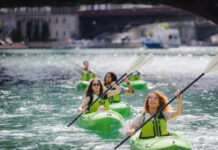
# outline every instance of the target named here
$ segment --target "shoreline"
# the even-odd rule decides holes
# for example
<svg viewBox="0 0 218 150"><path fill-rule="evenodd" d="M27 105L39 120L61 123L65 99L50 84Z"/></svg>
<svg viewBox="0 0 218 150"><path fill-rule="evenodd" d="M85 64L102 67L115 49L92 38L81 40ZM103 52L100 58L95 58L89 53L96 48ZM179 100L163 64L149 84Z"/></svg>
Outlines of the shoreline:
<svg viewBox="0 0 218 150"><path fill-rule="evenodd" d="M27 49L28 47L29 46L19 43L15 43L11 45L11 44L0 45L0 49Z"/></svg>
<svg viewBox="0 0 218 150"><path fill-rule="evenodd" d="M170 49L182 47L217 47L218 45L218 44L208 45L181 45L177 47L161 48L147 48L138 43L127 43L121 44L123 43L117 44L106 43L104 44L99 44L81 45L69 45L63 42L29 42L25 44L17 43L15 43L11 45L10 44L0 45L0 50L3 49L8 49L6 50L15 49L90 49L113 48L142 48L152 50L157 50Z"/></svg>
<svg viewBox="0 0 218 150"><path fill-rule="evenodd" d="M123 48L77 48L66 48L62 49L58 48L57 49L53 48L30 48L20 49L22 48L16 49L0 49L0 55L4 55L8 53L26 53L30 54L41 53L54 53L52 52L59 53L67 53L78 54L83 55L89 53L90 55L94 55L100 52L106 54L110 55L119 54L128 54L133 55L131 54L136 54L138 55L143 54L147 55L152 53L153 55L162 56L185 56L189 57L196 56L201 56L205 55L210 56L214 56L218 54L218 46L214 47L208 46L186 46L184 45L176 48L160 49L148 49L144 47L140 47L130 48L127 47Z"/></svg>

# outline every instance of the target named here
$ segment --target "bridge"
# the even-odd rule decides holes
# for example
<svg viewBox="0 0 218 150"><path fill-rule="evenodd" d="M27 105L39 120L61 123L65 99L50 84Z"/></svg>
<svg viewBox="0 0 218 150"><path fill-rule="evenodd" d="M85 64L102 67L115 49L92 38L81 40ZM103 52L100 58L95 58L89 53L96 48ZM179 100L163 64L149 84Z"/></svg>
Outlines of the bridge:
<svg viewBox="0 0 218 150"><path fill-rule="evenodd" d="M154 5L161 4L172 6L178 8L194 13L198 15L206 18L218 24L218 1L216 0L109 0L110 4L122 4L126 3L139 4L150 4ZM26 6L30 7L37 6L54 6L58 7L65 6L75 6L83 4L104 4L108 3L108 0L0 0L0 7L19 7Z"/></svg>
<svg viewBox="0 0 218 150"><path fill-rule="evenodd" d="M92 38L97 35L104 32L120 32L129 28L140 25L158 22L173 21L191 21L195 20L196 15L193 14L173 7L162 6L158 6L158 7L147 8L127 9L117 9L89 11L82 11L78 12L80 25L80 32L82 37L88 38Z"/></svg>

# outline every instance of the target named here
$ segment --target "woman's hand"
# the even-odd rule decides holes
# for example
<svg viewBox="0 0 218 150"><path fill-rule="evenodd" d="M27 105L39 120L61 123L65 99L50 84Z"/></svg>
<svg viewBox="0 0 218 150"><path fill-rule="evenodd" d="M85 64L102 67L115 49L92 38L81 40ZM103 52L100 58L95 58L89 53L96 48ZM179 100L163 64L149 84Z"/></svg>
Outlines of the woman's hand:
<svg viewBox="0 0 218 150"><path fill-rule="evenodd" d="M111 84L112 87L114 87L118 86L116 82L114 80Z"/></svg>
<svg viewBox="0 0 218 150"><path fill-rule="evenodd" d="M182 99L182 95L180 94L180 90L177 90L176 94L175 92L175 95L177 99L177 100L181 100Z"/></svg>
<svg viewBox="0 0 218 150"><path fill-rule="evenodd" d="M115 81L114 80L111 84L112 87L116 89L117 90L109 90L107 93L108 98L109 97L115 94L118 94L121 90L121 88L117 85Z"/></svg>
<svg viewBox="0 0 218 150"><path fill-rule="evenodd" d="M137 112L140 114L144 112L145 112L144 108L142 108Z"/></svg>
<svg viewBox="0 0 218 150"><path fill-rule="evenodd" d="M98 109L98 111L104 111L105 109L106 108L102 105L100 105Z"/></svg>
<svg viewBox="0 0 218 150"><path fill-rule="evenodd" d="M86 108L90 100L90 97L88 96L86 97L85 98L85 99L82 104L77 110L79 112L83 113L87 110L84 108Z"/></svg>
<svg viewBox="0 0 218 150"><path fill-rule="evenodd" d="M126 134L129 136L130 136L134 135L135 131L135 129L131 129L131 128L127 130Z"/></svg>
<svg viewBox="0 0 218 150"><path fill-rule="evenodd" d="M127 82L125 83L128 84L130 83L127 76L124 76L123 79L123 81Z"/></svg>
<svg viewBox="0 0 218 150"><path fill-rule="evenodd" d="M80 106L77 110L78 112L83 113L85 112L85 109L81 107Z"/></svg>

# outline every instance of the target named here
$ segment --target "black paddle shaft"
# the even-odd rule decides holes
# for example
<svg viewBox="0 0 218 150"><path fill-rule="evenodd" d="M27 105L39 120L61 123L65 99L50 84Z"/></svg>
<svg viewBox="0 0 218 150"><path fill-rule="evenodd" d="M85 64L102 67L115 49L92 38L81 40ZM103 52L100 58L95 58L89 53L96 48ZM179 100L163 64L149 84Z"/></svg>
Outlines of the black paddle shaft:
<svg viewBox="0 0 218 150"><path fill-rule="evenodd" d="M97 101L103 96L111 89L112 89L112 86L109 87L111 88L109 88L103 93L95 100L90 104L88 106L86 109L86 111ZM75 119L68 124L68 128L69 127L84 113L80 113ZM116 83L117 83L121 82L119 81L123 79L122 78L128 73L123 74L119 79L118 79Z"/></svg>
<svg viewBox="0 0 218 150"><path fill-rule="evenodd" d="M118 80L117 83L118 85L122 83L124 81L122 80ZM129 74L127 76L128 79L133 73L133 72Z"/></svg>
<svg viewBox="0 0 218 150"><path fill-rule="evenodd" d="M147 120L136 129L135 132L136 132L140 129L148 122L154 117L156 117L154 116L158 114L157 113L161 112L164 108L176 99L176 96L174 96L174 98L170 100L167 104L163 105L160 109ZM203 76L204 76L204 73L203 73L199 76L192 82L179 93L182 94L184 92L197 81ZM132 136L127 136L124 140L119 143L114 149L116 149L131 137Z"/></svg>

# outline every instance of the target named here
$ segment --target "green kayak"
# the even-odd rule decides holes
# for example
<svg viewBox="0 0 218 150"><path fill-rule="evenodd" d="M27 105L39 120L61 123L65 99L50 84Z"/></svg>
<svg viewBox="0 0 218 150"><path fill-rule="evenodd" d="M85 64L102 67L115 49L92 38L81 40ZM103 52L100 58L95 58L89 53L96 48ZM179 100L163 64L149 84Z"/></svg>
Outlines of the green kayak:
<svg viewBox="0 0 218 150"><path fill-rule="evenodd" d="M146 90L147 88L147 83L145 81L141 80L138 80L134 81L130 81L130 82L134 89L141 90ZM125 87L127 87L127 85L124 81L121 85Z"/></svg>
<svg viewBox="0 0 218 150"><path fill-rule="evenodd" d="M188 150L192 149L190 142L184 137L182 135L175 133L170 133L170 135L168 136L154 137L156 138L140 139L139 136L140 132L138 132L130 138L130 141L131 149L138 150Z"/></svg>
<svg viewBox="0 0 218 150"><path fill-rule="evenodd" d="M86 89L89 83L89 81L78 81L77 83L76 81L76 85L77 89Z"/></svg>
<svg viewBox="0 0 218 150"><path fill-rule="evenodd" d="M130 111L131 107L127 104L123 102L117 102L119 103L114 103L110 104L110 109L114 111L119 113L120 114L124 117L126 117L130 116Z"/></svg>
<svg viewBox="0 0 218 150"><path fill-rule="evenodd" d="M123 126L123 123L122 116L118 113L111 110L106 111L96 112L84 114L79 118L77 122L80 127L87 129L95 130L105 132L110 132L116 130L117 130Z"/></svg>

